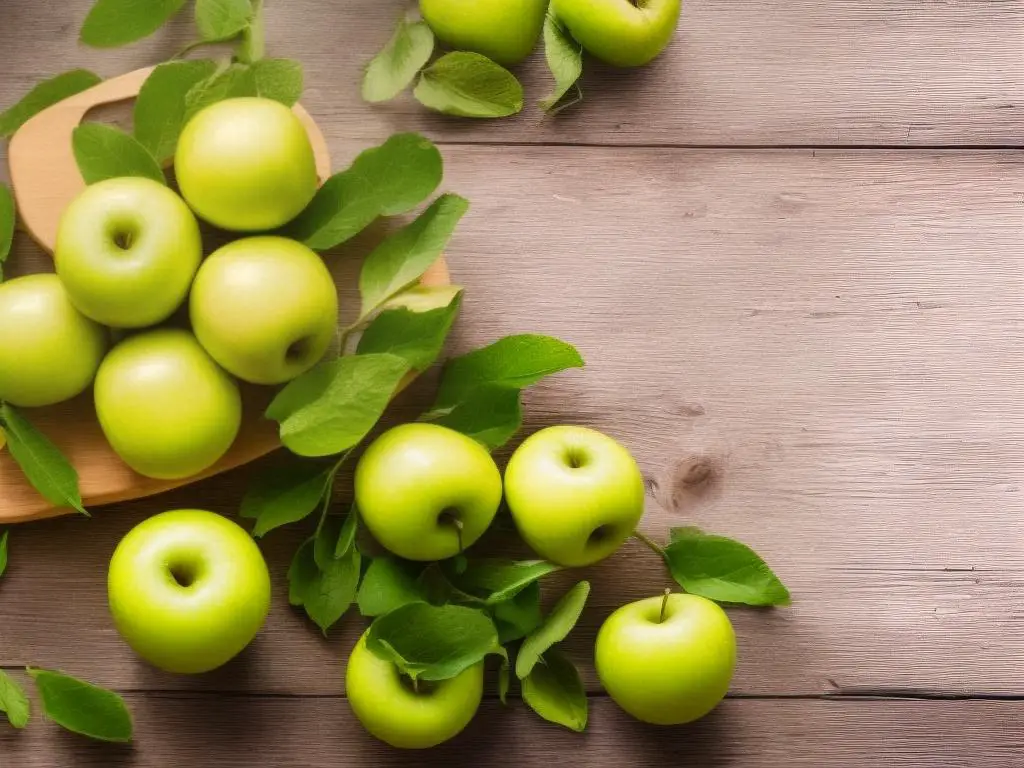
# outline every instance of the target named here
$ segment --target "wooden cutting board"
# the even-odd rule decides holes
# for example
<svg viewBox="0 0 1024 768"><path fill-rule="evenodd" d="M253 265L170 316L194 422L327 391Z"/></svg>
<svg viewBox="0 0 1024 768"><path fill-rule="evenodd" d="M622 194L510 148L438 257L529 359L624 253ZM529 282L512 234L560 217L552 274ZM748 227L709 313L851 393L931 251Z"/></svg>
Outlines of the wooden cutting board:
<svg viewBox="0 0 1024 768"><path fill-rule="evenodd" d="M32 118L11 138L8 154L11 178L22 228L41 246L52 254L60 217L65 207L85 186L74 159L71 140L72 131L93 107L132 99L152 70L147 68L116 77L54 105ZM111 451L96 420L90 392L64 404L26 412L34 424L44 431L74 464L80 476L82 497L87 508L151 495L243 465L279 447L275 424L261 417L275 390L243 385L245 409L242 428L234 445L223 459L203 474L181 481L152 480L134 473ZM0 452L0 524L29 521L68 513L68 509L54 507L39 495L26 481L6 450ZM303 123L312 142L319 176L322 182L331 174L331 160L324 137L311 116L298 104L293 109ZM442 257L421 280L427 286L447 285L450 281L447 267Z"/></svg>

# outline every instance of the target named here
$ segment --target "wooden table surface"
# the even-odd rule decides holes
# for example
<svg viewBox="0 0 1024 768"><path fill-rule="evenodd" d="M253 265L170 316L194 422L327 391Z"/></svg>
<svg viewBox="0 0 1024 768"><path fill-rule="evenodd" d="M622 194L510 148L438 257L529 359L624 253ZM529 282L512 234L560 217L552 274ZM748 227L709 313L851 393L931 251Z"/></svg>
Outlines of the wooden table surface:
<svg viewBox="0 0 1024 768"><path fill-rule="evenodd" d="M582 737L542 723L518 701L506 710L491 696L467 733L425 755L394 752L362 733L343 698L343 659L363 624L351 616L325 641L287 604L285 570L302 531L273 534L265 542L277 592L268 626L248 652L219 672L195 679L164 675L138 662L116 634L106 611L105 566L120 536L146 516L169 508L199 506L235 515L250 468L161 497L13 530L10 570L0 585L0 667L55 666L123 692L137 719L137 744L121 748L89 743L36 721L24 734L0 727L0 765L23 768L200 766L204 768L469 765L548 766L851 766L1014 767L1024 764L1024 388L1024 227L1024 33L1023 0L690 0L672 50L645 71L621 72L590 65L584 104L555 120L530 109L516 119L493 122L454 121L426 114L411 99L374 109L358 101L358 69L386 39L403 4L395 0L272 0L267 4L270 51L304 61L308 87L304 102L323 127L338 166L395 130L420 130L443 146L447 187L474 203L449 252L454 279L469 289L452 351L462 351L512 332L548 332L577 343L590 365L540 386L527 397L528 428L573 421L605 429L631 446L648 480L647 533L686 522L743 539L765 556L795 594L791 609L733 611L742 656L730 697L712 716L689 728L657 729L633 723L600 693L590 661L596 628L612 608L665 587L661 565L634 543L587 575L595 585L590 608L569 646L591 689L591 729ZM80 65L110 76L166 57L189 39L184 21L129 49L103 53L75 47L87 1L3 0L0 10L0 104L10 104L42 76ZM544 96L547 80L539 58L522 68L532 101ZM392 419L410 418L430 397L427 383L402 401ZM20 272L45 263L24 237L15 252ZM336 256L350 277L361 246Z"/></svg>

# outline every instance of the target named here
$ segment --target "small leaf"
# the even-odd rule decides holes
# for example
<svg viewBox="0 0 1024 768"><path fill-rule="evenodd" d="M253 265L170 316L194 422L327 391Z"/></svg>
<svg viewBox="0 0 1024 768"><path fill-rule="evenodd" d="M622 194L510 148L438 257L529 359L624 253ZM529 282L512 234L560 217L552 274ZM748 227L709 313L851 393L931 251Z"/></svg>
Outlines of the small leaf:
<svg viewBox="0 0 1024 768"><path fill-rule="evenodd" d="M333 176L320 188L313 200L289 227L289 234L315 250L327 250L345 242L360 232L380 216L393 216L408 212L429 197L440 183L443 170L441 155L434 144L418 134L396 134L379 146L365 151L359 155L349 169Z"/></svg>
<svg viewBox="0 0 1024 768"><path fill-rule="evenodd" d="M52 442L13 407L6 403L0 403L0 426L6 433L8 448L12 456L34 488L45 498L55 506L72 508L83 514L89 515L83 506L79 488L78 475L74 468Z"/></svg>
<svg viewBox="0 0 1024 768"><path fill-rule="evenodd" d="M435 42L433 32L424 21L412 21L403 19L398 25L394 34L387 44L371 61L365 71L362 86L362 95L364 100L371 103L387 101L395 97L411 84L417 74L428 62L432 54Z"/></svg>
<svg viewBox="0 0 1024 768"><path fill-rule="evenodd" d="M573 39L563 24L553 15L549 13L545 21L543 38L546 62L555 80L554 91L540 103L541 108L548 112L561 110L579 102L582 98L582 93L577 83L583 72L583 50L581 45ZM574 88L576 92L575 98L563 102L567 94Z"/></svg>
<svg viewBox="0 0 1024 768"><path fill-rule="evenodd" d="M672 530L671 543L664 550L673 577L687 592L718 601L759 606L788 605L791 601L790 593L768 565L749 547L730 538L704 533L696 528L681 528Z"/></svg>
<svg viewBox="0 0 1024 768"><path fill-rule="evenodd" d="M440 197L410 224L392 234L368 255L361 270L359 287L362 301L362 317L368 316L395 295L418 281L426 271L440 256L451 238L458 223L469 208L469 202L458 195L446 194Z"/></svg>
<svg viewBox="0 0 1024 768"><path fill-rule="evenodd" d="M524 334L504 338L488 346L451 360L445 367L435 408L444 408L456 404L476 388L490 384L519 389L527 387L546 377L570 368L583 367L583 359L572 345L558 339L540 335Z"/></svg>
<svg viewBox="0 0 1024 768"><path fill-rule="evenodd" d="M242 500L240 514L244 518L257 520L252 534L258 538L279 527L305 519L318 507L324 496L333 474L332 468L309 462L294 462L287 465L264 471L257 474Z"/></svg>
<svg viewBox="0 0 1024 768"><path fill-rule="evenodd" d="M131 43L151 35L179 11L186 0L97 0L83 23L80 35L81 41L87 45L100 48L117 47Z"/></svg>
<svg viewBox="0 0 1024 768"><path fill-rule="evenodd" d="M490 610L499 634L499 643L505 644L524 638L540 626L543 620L541 609L541 593L539 583L534 582L510 599L491 605Z"/></svg>
<svg viewBox="0 0 1024 768"><path fill-rule="evenodd" d="M285 446L298 455L312 457L339 454L360 442L378 421L409 368L405 360L392 354L347 356L322 363L290 383L275 397L267 411L267 417L280 423L280 436Z"/></svg>
<svg viewBox="0 0 1024 768"><path fill-rule="evenodd" d="M2 577L8 565L8 549L9 531L5 530L1 536L0 534L0 577Z"/></svg>
<svg viewBox="0 0 1024 768"><path fill-rule="evenodd" d="M130 135L112 126L96 123L86 123L75 128L72 134L73 151L80 173L88 185L108 179L128 176L148 178L166 185L166 179L158 163L145 147Z"/></svg>
<svg viewBox="0 0 1024 768"><path fill-rule="evenodd" d="M416 312L401 308L385 311L378 315L361 336L357 350L358 354L388 353L405 359L411 368L423 372L435 362L443 349L447 337L461 305L461 294L457 294L450 304L446 307L425 312Z"/></svg>
<svg viewBox="0 0 1024 768"><path fill-rule="evenodd" d="M161 163L172 157L176 150L178 139L185 123L186 108L186 95L199 83L210 78L216 70L217 64L210 60L169 61L157 66L142 85L134 107L133 121L135 138Z"/></svg>
<svg viewBox="0 0 1024 768"><path fill-rule="evenodd" d="M369 617L380 616L408 604L418 602L426 602L426 593L418 580L421 566L385 556L373 559L364 577L358 593L358 604L361 615Z"/></svg>
<svg viewBox="0 0 1024 768"><path fill-rule="evenodd" d="M0 712L4 712L10 725L17 729L23 729L27 724L30 718L30 704L24 690L20 684L7 674L4 670L0 669Z"/></svg>
<svg viewBox="0 0 1024 768"><path fill-rule="evenodd" d="M211 76L196 83L187 93L185 99L185 125L196 114L203 109L215 103L231 98L256 96L257 87L253 68L247 64L233 63L226 67L215 72Z"/></svg>
<svg viewBox="0 0 1024 768"><path fill-rule="evenodd" d="M90 71L82 69L77 69L59 74L36 85L18 102L0 114L0 138L7 138L17 131L24 123L45 109L69 97L82 92L102 82L102 78Z"/></svg>
<svg viewBox="0 0 1024 768"><path fill-rule="evenodd" d="M261 59L252 65L255 90L252 95L270 99L277 101L290 107L298 101L303 91L304 77L302 65L297 61L289 59Z"/></svg>
<svg viewBox="0 0 1024 768"><path fill-rule="evenodd" d="M9 188L0 182L0 283L4 278L4 265L10 253L13 241L16 219L16 212L14 198Z"/></svg>
<svg viewBox="0 0 1024 768"><path fill-rule="evenodd" d="M430 109L449 115L476 118L497 118L516 114L523 109L524 96L522 85L511 72L481 54L470 52L456 51L443 56L422 72L419 81L414 90L414 95L419 102Z"/></svg>
<svg viewBox="0 0 1024 768"><path fill-rule="evenodd" d="M334 556L337 559L342 557L351 547L355 546L355 541L358 530L359 514L358 509L354 503L351 508L342 525L335 545Z"/></svg>
<svg viewBox="0 0 1024 768"><path fill-rule="evenodd" d="M113 692L58 672L39 669L29 669L29 674L35 681L44 714L51 720L67 730L96 740L112 742L131 742L133 734L133 728L130 714L122 698Z"/></svg>
<svg viewBox="0 0 1024 768"><path fill-rule="evenodd" d="M511 665L507 653L499 667L498 684L499 699L503 705L507 703L507 699L511 684Z"/></svg>
<svg viewBox="0 0 1024 768"><path fill-rule="evenodd" d="M382 306L382 310L405 309L417 313L421 313L449 307L457 296L463 293L463 287L454 285L436 286L429 286L418 284L400 293L388 301Z"/></svg>
<svg viewBox="0 0 1024 768"><path fill-rule="evenodd" d="M511 599L528 586L559 569L555 564L543 560L517 561L492 559L471 561L466 571L455 579L455 584L465 591L483 598L489 606Z"/></svg>
<svg viewBox="0 0 1024 768"><path fill-rule="evenodd" d="M361 555L357 547L351 547L341 558L328 561L316 580L308 588L303 597L303 605L308 615L326 636L327 631L345 614L356 598L361 570Z"/></svg>
<svg viewBox="0 0 1024 768"><path fill-rule="evenodd" d="M590 591L590 584L582 580L563 596L545 619L542 625L528 635L518 654L516 666L516 674L521 680L530 674L539 660L551 647L565 639L575 626L581 615Z"/></svg>
<svg viewBox="0 0 1024 768"><path fill-rule="evenodd" d="M301 545L294 556L287 574L289 585L289 604L298 607L303 605L307 594L312 590L314 583L319 579L319 571L315 562L314 549L314 539L310 538Z"/></svg>
<svg viewBox="0 0 1024 768"><path fill-rule="evenodd" d="M588 719L588 700L579 672L573 663L555 647L545 653L541 663L535 665L528 676L522 680L522 694L524 702L545 720L558 724L577 732L585 730Z"/></svg>
<svg viewBox="0 0 1024 768"><path fill-rule="evenodd" d="M496 385L478 387L465 395L455 406L429 412L423 419L469 436L492 451L504 445L518 432L522 425L521 389Z"/></svg>
<svg viewBox="0 0 1024 768"><path fill-rule="evenodd" d="M367 646L375 655L398 664L402 671L414 678L433 681L450 679L483 660L489 654L499 652L497 633L492 620L481 611L457 605L434 606L423 603L410 603L377 618L370 627L367 637Z"/></svg>
<svg viewBox="0 0 1024 768"><path fill-rule="evenodd" d="M250 0L196 0L195 13L195 20L202 39L209 41L218 41L233 38L248 26L253 17L254 11Z"/></svg>
<svg viewBox="0 0 1024 768"><path fill-rule="evenodd" d="M334 560L339 559L336 555L339 539L347 517L327 515L319 527L314 538L314 560L319 570L325 571L330 568ZM348 547L342 549L342 554L347 553Z"/></svg>

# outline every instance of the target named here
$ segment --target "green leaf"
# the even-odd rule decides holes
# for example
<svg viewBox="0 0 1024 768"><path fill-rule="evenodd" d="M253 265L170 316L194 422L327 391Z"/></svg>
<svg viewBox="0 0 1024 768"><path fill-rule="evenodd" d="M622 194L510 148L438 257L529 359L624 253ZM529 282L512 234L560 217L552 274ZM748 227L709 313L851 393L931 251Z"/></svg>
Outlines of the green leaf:
<svg viewBox="0 0 1024 768"><path fill-rule="evenodd" d="M539 660L551 647L565 639L575 626L583 610L590 591L590 584L582 580L563 596L545 619L542 625L528 635L517 656L516 673L519 678L523 679L530 674Z"/></svg>
<svg viewBox="0 0 1024 768"><path fill-rule="evenodd" d="M730 538L704 533L696 528L679 528L672 531L670 545L664 549L672 576L686 591L717 601L758 606L789 605L791 601L790 593L768 565L749 547Z"/></svg>
<svg viewBox="0 0 1024 768"><path fill-rule="evenodd" d="M518 432L522 425L521 389L496 385L480 387L471 391L454 406L432 411L425 415L424 419L467 435L492 451L504 445Z"/></svg>
<svg viewBox="0 0 1024 768"><path fill-rule="evenodd" d="M280 423L280 437L285 446L298 455L313 457L337 454L352 447L362 440L380 418L409 368L408 363L402 358L387 354L347 356L322 363L290 383L275 397L267 411L267 417Z"/></svg>
<svg viewBox="0 0 1024 768"><path fill-rule="evenodd" d="M364 100L372 103L387 101L395 97L411 84L416 75L428 62L433 52L435 41L433 33L424 21L412 21L403 19L398 25L394 34L387 44L371 61L366 68L362 85L362 95Z"/></svg>
<svg viewBox="0 0 1024 768"><path fill-rule="evenodd" d="M314 560L320 570L325 571L329 569L335 560L339 559L347 553L352 544L354 537L349 535L346 527L353 528L348 525L351 515L341 516L330 515L325 517L314 538ZM341 547L341 542L343 537L347 539L346 545ZM354 535L354 529L350 532Z"/></svg>
<svg viewBox="0 0 1024 768"><path fill-rule="evenodd" d="M388 237L368 255L361 270L359 287L362 301L361 317L368 316L388 300L417 281L440 256L451 238L458 223L469 208L469 202L458 195L446 194L438 198L414 221Z"/></svg>
<svg viewBox="0 0 1024 768"><path fill-rule="evenodd" d="M27 724L30 718L30 706L29 701L22 686L0 668L0 712L4 712L10 725L17 729L23 729Z"/></svg>
<svg viewBox="0 0 1024 768"><path fill-rule="evenodd" d="M507 699L511 684L511 666L510 661L506 653L499 668L498 685L499 699L503 705L507 703Z"/></svg>
<svg viewBox="0 0 1024 768"><path fill-rule="evenodd" d="M210 78L217 69L216 63L209 60L169 61L157 66L142 85L134 107L134 136L160 162L164 162L174 155L179 137L185 123L186 109L186 95L199 83Z"/></svg>
<svg viewBox="0 0 1024 768"><path fill-rule="evenodd" d="M357 547L349 548L341 558L326 560L325 566L303 595L303 605L308 615L325 634L347 611L356 599L361 571L361 555Z"/></svg>
<svg viewBox="0 0 1024 768"><path fill-rule="evenodd" d="M545 720L558 724L577 732L585 730L588 718L588 700L579 672L573 663L555 647L544 653L541 663L535 665L527 677L522 680L522 694L524 702Z"/></svg>
<svg viewBox="0 0 1024 768"><path fill-rule="evenodd" d="M77 472L54 444L13 407L6 403L0 403L0 426L5 432L9 451L31 484L43 497L56 506L73 508L83 514L89 515L83 506L79 488Z"/></svg>
<svg viewBox="0 0 1024 768"><path fill-rule="evenodd" d="M546 377L570 368L583 367L584 362L577 350L570 344L555 338L539 335L526 334L506 337L488 346L451 360L445 367L434 409L456 405L475 389L482 386L498 386L516 389L528 387Z"/></svg>
<svg viewBox="0 0 1024 768"><path fill-rule="evenodd" d="M543 38L546 62L555 80L554 91L540 103L541 108L548 112L561 110L579 102L582 98L582 92L578 85L578 81L583 71L583 50L581 45L573 39L563 24L553 14L548 14L545 21ZM571 100L563 101L570 90L575 90L575 96Z"/></svg>
<svg viewBox="0 0 1024 768"><path fill-rule="evenodd" d="M0 137L7 138L17 131L24 123L45 109L69 97L82 92L102 82L102 78L90 71L82 69L77 69L59 74L36 85L18 102L0 114Z"/></svg>
<svg viewBox="0 0 1024 768"><path fill-rule="evenodd" d="M348 169L329 178L319 190L313 200L289 227L289 234L315 250L327 250L348 241L380 216L393 216L408 212L428 198L440 183L443 171L442 157L435 145L418 134L395 134L380 146L363 151Z"/></svg>
<svg viewBox="0 0 1024 768"><path fill-rule="evenodd" d="M187 93L185 99L185 125L196 114L203 109L215 103L231 98L256 96L256 82L252 66L240 63L233 63L225 68L217 70L209 77L196 83Z"/></svg>
<svg viewBox="0 0 1024 768"><path fill-rule="evenodd" d="M373 559L364 577L358 593L358 604L361 615L369 617L379 616L411 603L426 602L426 593L418 579L421 566L386 556Z"/></svg>
<svg viewBox="0 0 1024 768"><path fill-rule="evenodd" d="M522 110L524 101L523 86L512 73L497 63L478 53L457 51L443 56L422 72L414 91L415 98L426 107L448 115L476 118L497 118L516 114Z"/></svg>
<svg viewBox="0 0 1024 768"><path fill-rule="evenodd" d="M319 570L315 562L314 545L314 537L305 541L296 552L290 565L287 575L289 583L289 604L298 607L303 605L306 596L311 590L313 584L319 579Z"/></svg>
<svg viewBox="0 0 1024 768"><path fill-rule="evenodd" d="M108 179L128 176L149 178L162 184L167 184L163 172L156 160L142 144L128 134L112 126L96 123L86 123L74 128L72 135L73 151L79 170L87 184L92 184Z"/></svg>
<svg viewBox="0 0 1024 768"><path fill-rule="evenodd" d="M356 535L358 531L359 516L358 507L353 503L348 514L345 519L339 534L334 553L335 558L341 558L351 547L355 546Z"/></svg>
<svg viewBox="0 0 1024 768"><path fill-rule="evenodd" d="M0 283L4 278L4 265L10 253L13 241L16 219L15 201L9 187L0 182Z"/></svg>
<svg viewBox="0 0 1024 768"><path fill-rule="evenodd" d="M491 605L490 610L499 634L499 643L505 644L524 638L540 626L543 620L541 609L541 592L539 583L534 582L510 599Z"/></svg>
<svg viewBox="0 0 1024 768"><path fill-rule="evenodd" d="M315 510L323 499L334 473L331 467L308 462L293 462L287 465L277 467L258 473L247 490L241 504L240 516L255 520L254 536L261 537L272 530L304 519Z"/></svg>
<svg viewBox="0 0 1024 768"><path fill-rule="evenodd" d="M131 742L133 734L133 728L130 714L122 698L113 692L58 672L39 669L29 669L29 674L35 681L44 714L51 720L67 730L96 740L112 742Z"/></svg>
<svg viewBox="0 0 1024 768"><path fill-rule="evenodd" d="M195 11L195 20L202 39L209 41L218 41L233 38L248 26L253 17L254 11L250 0L196 0Z"/></svg>
<svg viewBox="0 0 1024 768"><path fill-rule="evenodd" d="M186 0L97 0L83 23L80 35L81 41L87 45L100 48L117 47L131 43L151 35L179 11Z"/></svg>
<svg viewBox="0 0 1024 768"><path fill-rule="evenodd" d="M557 565L543 560L515 561L496 559L470 561L466 571L453 580L457 587L469 593L483 598L489 606L511 599L528 586L559 569Z"/></svg>
<svg viewBox="0 0 1024 768"><path fill-rule="evenodd" d="M8 549L9 531L4 531L2 535L0 535L0 577L2 577L8 565Z"/></svg>
<svg viewBox="0 0 1024 768"><path fill-rule="evenodd" d="M357 350L358 354L388 353L405 359L411 368L422 372L434 363L442 351L447 337L461 305L461 292L446 307L425 312L416 312L401 308L385 311L378 315L361 336Z"/></svg>
<svg viewBox="0 0 1024 768"><path fill-rule="evenodd" d="M398 664L401 670L411 677L431 681L450 679L483 660L489 654L499 652L497 632L491 619L481 611L457 605L434 606L423 603L410 603L377 618L370 627L367 637L367 646L375 655Z"/></svg>
<svg viewBox="0 0 1024 768"><path fill-rule="evenodd" d="M252 65L255 91L252 95L274 100L291 107L298 101L303 91L304 77L302 65L297 61L289 59L261 59Z"/></svg>
<svg viewBox="0 0 1024 768"><path fill-rule="evenodd" d="M430 286L418 284L400 293L388 301L382 306L382 310L405 309L418 313L428 312L434 310L449 307L456 297L463 293L463 287L454 285Z"/></svg>

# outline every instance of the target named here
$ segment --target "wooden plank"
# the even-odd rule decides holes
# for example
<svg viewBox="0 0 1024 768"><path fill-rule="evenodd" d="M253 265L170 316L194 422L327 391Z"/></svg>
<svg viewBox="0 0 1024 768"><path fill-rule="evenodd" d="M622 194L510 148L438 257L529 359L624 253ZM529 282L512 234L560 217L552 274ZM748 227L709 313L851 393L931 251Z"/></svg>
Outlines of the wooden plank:
<svg viewBox="0 0 1024 768"><path fill-rule="evenodd" d="M1021 207L1024 170L1016 153L693 151L523 148L513 155L464 146L448 150L448 188L465 193L475 204L450 249L453 278L469 289L453 347L462 351L510 332L547 331L579 344L589 368L541 385L527 399L528 429L562 421L594 425L620 438L635 451L651 487L645 530L655 535L682 521L739 537L760 551L794 591L795 606L774 612L734 611L743 656L733 690L745 694L818 694L835 690L1018 694L1024 674L1024 641L1016 627L1024 564L1018 528L1024 508L1024 400L1020 398ZM0 663L53 665L121 687L332 693L339 660L359 631L355 621L326 643L284 603L284 571L300 534L274 535L266 542L278 593L269 627L247 658L199 681L169 678L135 663L105 617L105 567L118 538L145 515L176 506L197 505L232 514L243 491L242 473L151 501L102 510L93 520L69 519L14 530L10 572L1 585ZM660 591L667 582L659 563L637 545L585 575L594 581L593 604L570 648L596 686L587 660L598 623L615 605ZM395 418L412 418L430 396L426 382L401 405ZM349 249L343 262L353 268L360 247Z"/></svg>
<svg viewBox="0 0 1024 768"><path fill-rule="evenodd" d="M521 69L531 107L517 120L475 122L430 116L409 98L374 109L360 103L357 81L363 65L383 45L406 4L374 0L295 0L267 4L270 53L298 58L306 65L308 90L304 101L332 140L376 141L390 131L419 129L447 142L709 145L1020 145L1023 107L1024 65L1018 45L1024 34L1024 5L1018 2L932 2L928 0L686 0L679 36L667 55L641 71L616 71L591 62L585 82L586 102L562 118L545 120L533 105L546 94L550 82L539 55ZM86 64L109 76L154 63L178 50L193 35L187 17L141 44L113 52L76 48L77 30L91 0L63 2L60 14L33 0L5 0L0 11L0 50L5 51L5 75L0 86L0 105L12 102L44 73Z"/></svg>
<svg viewBox="0 0 1024 768"><path fill-rule="evenodd" d="M84 766L162 768L168 765L195 764L208 768L238 768L255 765L282 768L334 768L339 765L407 766L512 765L522 768L543 768L556 762L571 767L690 765L711 768L777 768L782 765L798 768L858 768L880 765L913 768L1017 768L1020 763L1019 722L1024 713L1022 702L963 701L953 702L892 701L730 700L698 724L675 728L656 728L632 720L605 698L591 699L590 728L581 736L541 722L517 700L506 711L494 700L485 701L476 720L456 739L431 751L407 752L390 748L364 733L342 698L278 698L150 694L127 697L136 721L136 743L132 748L91 743L38 721L21 734L0 728L0 752L21 768Z"/></svg>

